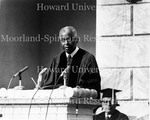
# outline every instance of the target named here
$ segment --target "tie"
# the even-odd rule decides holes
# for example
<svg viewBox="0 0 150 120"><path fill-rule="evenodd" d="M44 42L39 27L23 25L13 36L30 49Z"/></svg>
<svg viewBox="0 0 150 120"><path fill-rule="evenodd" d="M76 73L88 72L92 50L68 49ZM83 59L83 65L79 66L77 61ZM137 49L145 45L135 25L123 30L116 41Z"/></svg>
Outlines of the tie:
<svg viewBox="0 0 150 120"><path fill-rule="evenodd" d="M70 54L69 54L67 58L67 66L71 66L72 58Z"/></svg>
<svg viewBox="0 0 150 120"><path fill-rule="evenodd" d="M68 87L69 81L70 72L72 59L71 55L68 55L67 60L67 72L64 77L65 77L66 81L66 84Z"/></svg>

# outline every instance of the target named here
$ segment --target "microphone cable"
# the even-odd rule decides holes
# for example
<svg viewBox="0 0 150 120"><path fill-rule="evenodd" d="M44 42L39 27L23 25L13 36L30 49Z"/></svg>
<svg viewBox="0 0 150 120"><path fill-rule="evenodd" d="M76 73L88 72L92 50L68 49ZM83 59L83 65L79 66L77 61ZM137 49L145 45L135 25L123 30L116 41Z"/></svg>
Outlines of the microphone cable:
<svg viewBox="0 0 150 120"><path fill-rule="evenodd" d="M36 90L31 99L31 100L28 113L28 120L30 116L31 106L32 108L32 102L34 98L38 91L44 89L45 87L49 87L48 86L44 86L44 87L41 88L41 87Z"/></svg>
<svg viewBox="0 0 150 120"><path fill-rule="evenodd" d="M47 119L47 117L49 105L50 100L53 92L58 82L62 76L60 75L58 79L56 81L53 87L48 99L48 103L46 111L45 120Z"/></svg>
<svg viewBox="0 0 150 120"><path fill-rule="evenodd" d="M34 98L38 91L44 88L48 86L46 86L42 87L41 89L40 85L39 87L35 92L32 97L31 100L28 113L28 118L29 120L31 108L32 106L32 102ZM35 80L31 77L31 79L34 83L36 86L36 84Z"/></svg>
<svg viewBox="0 0 150 120"><path fill-rule="evenodd" d="M7 99L8 91L9 89L12 81L14 77L11 77L11 78L7 87L6 92L6 98L5 96L6 100L4 101L9 100ZM3 109L4 111L4 115L5 113L5 111L7 103L5 101L4 105Z"/></svg>
<svg viewBox="0 0 150 120"><path fill-rule="evenodd" d="M49 97L48 99L48 103L46 111L45 120L47 119L47 117L49 105L50 100L53 92L58 82L63 75L64 72L62 72L56 81L53 87ZM67 66L66 70L65 68L65 73L68 68L69 70L69 66Z"/></svg>
<svg viewBox="0 0 150 120"><path fill-rule="evenodd" d="M30 116L31 106L32 106L32 102L34 98L37 93L41 88L38 88L33 95L31 99L31 100L28 113L28 120Z"/></svg>
<svg viewBox="0 0 150 120"><path fill-rule="evenodd" d="M15 76L12 76L10 80L6 90L7 90L6 93L6 98L5 96L6 100L8 100L7 97L9 96L7 96L9 91L8 91L12 82L13 78L15 78ZM4 112L6 108L6 104L7 104L5 101L4 108Z"/></svg>
<svg viewBox="0 0 150 120"><path fill-rule="evenodd" d="M48 108L49 106L49 102L51 98L51 96L53 92L53 91L57 84L59 80L62 76L62 73L56 81L53 87L49 97L48 100L48 105L47 106L45 119L47 119ZM29 107L28 118L29 120L31 108L32 104L32 102L35 96L40 89L44 89L45 88L49 86L44 86L41 88L41 87L35 91L35 92L31 99L31 103ZM35 83L33 78L31 78L34 83ZM47 78L46 77L46 79L47 79Z"/></svg>
<svg viewBox="0 0 150 120"><path fill-rule="evenodd" d="M12 76L7 87L7 91L9 89L12 81L14 77L15 76Z"/></svg>
<svg viewBox="0 0 150 120"><path fill-rule="evenodd" d="M12 76L7 87L6 98L7 99L8 90L9 90L11 84L14 77L15 76ZM5 106L4 109L5 111L6 107L6 103L3 105Z"/></svg>
<svg viewBox="0 0 150 120"><path fill-rule="evenodd" d="M7 101L7 96L8 98L7 94L8 96L8 91L12 82L12 81L14 77L13 75L10 80L6 90L7 90L6 93L6 97L5 97ZM6 103L7 105L6 101L4 105L4 111L6 108Z"/></svg>

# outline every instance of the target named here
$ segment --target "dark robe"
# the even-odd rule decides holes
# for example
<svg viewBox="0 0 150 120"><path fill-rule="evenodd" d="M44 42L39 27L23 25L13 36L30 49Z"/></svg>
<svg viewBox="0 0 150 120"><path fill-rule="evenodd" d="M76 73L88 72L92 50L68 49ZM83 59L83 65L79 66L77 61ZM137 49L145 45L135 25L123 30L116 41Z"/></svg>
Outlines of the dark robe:
<svg viewBox="0 0 150 120"><path fill-rule="evenodd" d="M114 111L114 112L108 120L129 120L127 116L128 115L126 115L122 113L117 110ZM105 117L105 112L103 112L99 114L94 116L94 120L106 120Z"/></svg>
<svg viewBox="0 0 150 120"><path fill-rule="evenodd" d="M95 89L96 89L99 94L100 90L100 82L101 80L99 72L98 67L96 60L94 56L88 52L80 48L79 49L75 55L73 56L71 66L71 70L69 79L68 86L73 87L79 86L84 88ZM43 81L43 86L47 86L47 89L52 89L54 84L56 83L57 80L57 86L56 84L55 88L60 86L63 85L63 77L59 78L59 77L62 72L66 67L67 65L67 61L66 54L67 53L63 52L62 53L58 55L53 59L50 67L48 71L44 80ZM99 99L99 95L98 93L98 97Z"/></svg>

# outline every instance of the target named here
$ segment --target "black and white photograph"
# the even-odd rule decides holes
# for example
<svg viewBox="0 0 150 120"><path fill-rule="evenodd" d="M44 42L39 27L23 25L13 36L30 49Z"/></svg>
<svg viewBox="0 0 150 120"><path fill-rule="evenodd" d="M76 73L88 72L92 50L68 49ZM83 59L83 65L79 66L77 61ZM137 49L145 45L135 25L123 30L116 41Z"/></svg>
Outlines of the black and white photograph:
<svg viewBox="0 0 150 120"><path fill-rule="evenodd" d="M149 105L150 67L150 0L0 0L0 120L149 120Z"/></svg>

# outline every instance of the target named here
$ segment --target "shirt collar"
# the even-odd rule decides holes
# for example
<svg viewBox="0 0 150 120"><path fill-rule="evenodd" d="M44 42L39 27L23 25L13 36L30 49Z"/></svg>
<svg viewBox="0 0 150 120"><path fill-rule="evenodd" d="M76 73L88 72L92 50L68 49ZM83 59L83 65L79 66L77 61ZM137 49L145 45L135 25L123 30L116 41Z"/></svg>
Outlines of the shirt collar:
<svg viewBox="0 0 150 120"><path fill-rule="evenodd" d="M79 49L80 48L76 46L75 50L70 54L72 58L75 54L76 54ZM69 54L67 52L66 54L67 58Z"/></svg>

